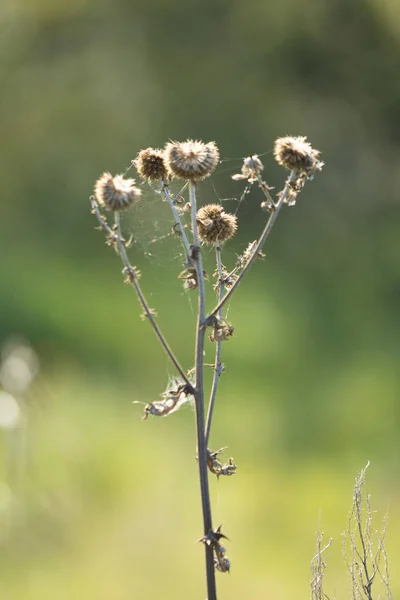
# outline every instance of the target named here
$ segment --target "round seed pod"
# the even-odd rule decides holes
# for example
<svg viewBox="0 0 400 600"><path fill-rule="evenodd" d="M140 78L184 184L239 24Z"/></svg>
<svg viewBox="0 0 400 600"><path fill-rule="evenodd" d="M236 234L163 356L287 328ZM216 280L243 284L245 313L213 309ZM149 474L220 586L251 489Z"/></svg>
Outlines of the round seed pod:
<svg viewBox="0 0 400 600"><path fill-rule="evenodd" d="M147 180L163 180L168 178L168 172L165 163L163 150L156 149L148 148L140 151L136 159L131 163L135 166L140 177Z"/></svg>
<svg viewBox="0 0 400 600"><path fill-rule="evenodd" d="M106 209L114 211L121 211L126 209L139 199L141 194L141 190L135 187L135 179L124 179L123 175L112 176L109 172L105 172L96 182L94 191L97 202Z"/></svg>
<svg viewBox="0 0 400 600"><path fill-rule="evenodd" d="M200 141L188 140L184 142L171 142L166 145L164 155L167 168L172 174L179 178L193 181L207 178L215 169L219 161L219 150L214 142L210 142L206 144Z"/></svg>
<svg viewBox="0 0 400 600"><path fill-rule="evenodd" d="M322 166L318 159L320 152L316 150L306 141L306 137L294 137L288 136L277 139L274 144L274 157L279 164L290 170L294 170L311 175L321 168Z"/></svg>
<svg viewBox="0 0 400 600"><path fill-rule="evenodd" d="M237 230L237 217L229 213L226 213L222 205L216 204L210 204L200 208L197 213L197 221L200 241L213 245L220 244L233 237Z"/></svg>

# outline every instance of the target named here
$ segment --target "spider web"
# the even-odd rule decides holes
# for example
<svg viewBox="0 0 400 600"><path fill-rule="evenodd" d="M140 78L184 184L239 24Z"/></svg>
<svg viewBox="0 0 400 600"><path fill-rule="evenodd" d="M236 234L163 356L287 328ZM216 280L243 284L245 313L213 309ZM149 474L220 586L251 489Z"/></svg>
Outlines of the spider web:
<svg viewBox="0 0 400 600"><path fill-rule="evenodd" d="M142 193L140 200L121 215L122 227L125 237L131 239L131 243L135 251L154 265L160 267L169 267L175 264L179 267L185 260L185 249L179 236L174 230L174 219L169 206L162 196L160 188L150 186L144 184L140 186ZM180 191L172 189L172 194ZM187 229L189 222L186 218Z"/></svg>
<svg viewBox="0 0 400 600"><path fill-rule="evenodd" d="M176 274L183 270L183 265L186 261L186 252L181 239L174 230L174 219L169 204L164 200L160 185L143 183L137 179L136 183L142 192L141 199L121 215L121 222L124 235L127 239L132 238L132 247L129 252L132 263L144 268L147 261L161 276L162 284L170 288L176 285L180 286L181 294L187 298L192 315L196 314L196 296L190 291L184 291L181 279L178 284L176 277L167 279L166 273L174 270ZM241 171L244 158L223 158L217 173L211 178L201 183L198 188L198 205L221 203L230 212L236 214L245 207L252 186L248 182L244 181L232 186L231 176ZM204 247L204 261L214 265L209 271L211 286L208 286L208 296L212 296L212 281L211 274L215 268L214 248ZM183 214L181 218L190 242L191 234L190 211ZM236 196L226 197L218 192L226 187L226 182L230 182ZM182 182L173 181L170 186L172 196L179 195L182 189ZM168 377L173 377L174 371L166 358L166 372ZM157 302L162 292L154 289L149 295ZM135 177L136 173L129 168L124 175ZM181 194L184 198L183 202L188 202L188 189ZM225 316L229 314L230 300L225 308ZM194 410L190 402L187 408ZM209 360L213 362L212 352Z"/></svg>
<svg viewBox="0 0 400 600"><path fill-rule="evenodd" d="M136 182L141 189L142 193L140 201L136 203L122 214L122 227L125 235L132 238L132 244L139 249L141 254L154 265L161 267L169 267L174 264L181 265L185 262L185 249L180 238L173 229L174 221L169 205L163 198L160 185ZM238 195L227 198L220 197L216 186L230 179L234 173L240 172L244 157L237 158L225 158L221 159L218 173L209 180L203 181L198 191L199 205L217 202L228 206L227 210L235 214L240 210L251 190L251 184L237 187ZM182 182L173 181L170 185L172 196L179 195L182 190ZM180 216L188 234L190 232L190 212ZM131 165L125 170L125 175L136 177ZM188 202L187 189L182 194L183 202ZM260 157L270 152L268 151L258 155Z"/></svg>
<svg viewBox="0 0 400 600"><path fill-rule="evenodd" d="M152 275L150 280L158 286L152 285L151 297L159 296L163 290L172 290L176 285L180 293L188 298L191 312L194 313L193 294L189 291L183 289L182 281L177 279L177 275L182 271L186 262L186 252L182 240L174 227L175 221L168 203L164 198L160 184L143 182L137 179L136 184L142 191L140 200L121 214L121 224L125 239L131 242L129 251L130 261L144 271L147 265L151 266ZM222 158L217 174L198 185L198 205L221 203L227 211L236 215L239 210L246 209L247 199L256 186L244 181L234 185L230 176L240 172L244 158ZM187 186L181 181L173 180L170 185L171 195L182 199L182 206L189 200ZM204 267L208 274L211 283L215 265L214 248L203 247ZM190 242L191 236L191 216L190 210L180 215ZM239 195L230 197L223 197L223 190L227 185ZM123 174L128 177L137 175L131 165ZM244 248L236 248L239 254ZM229 313L229 304L226 308Z"/></svg>

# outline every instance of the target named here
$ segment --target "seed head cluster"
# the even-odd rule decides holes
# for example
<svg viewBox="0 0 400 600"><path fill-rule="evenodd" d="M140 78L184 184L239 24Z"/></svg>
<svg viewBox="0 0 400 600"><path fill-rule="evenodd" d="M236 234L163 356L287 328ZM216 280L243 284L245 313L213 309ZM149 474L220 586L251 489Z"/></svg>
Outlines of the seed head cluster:
<svg viewBox="0 0 400 600"><path fill-rule="evenodd" d="M123 175L112 176L109 172L105 172L97 181L95 185L95 198L100 205L109 210L116 211L121 211L126 209L139 199L142 191L135 186L135 179L124 179Z"/></svg>
<svg viewBox="0 0 400 600"><path fill-rule="evenodd" d="M199 307L196 327L198 331L195 356L195 369L185 372L156 322L156 313L149 305L140 285L140 271L131 264L128 253L133 237L126 241L123 235L119 213L140 199L141 191L135 185L135 180L104 172L96 183L90 201L91 210L99 222L99 229L104 232L107 245L116 250L123 264L124 281L134 289L143 310L142 319L147 318L162 346L180 376L171 380L159 399L145 404L143 418L169 416L188 403L198 403L202 396L203 383L200 374L205 366L203 344L205 329L209 330L208 340L216 344L214 376L207 424L197 428L197 446L208 452L198 452L198 461L200 466L201 492L203 499L208 493L207 469L217 477L234 475L237 468L232 457L224 464L219 457L223 449L212 451L207 448L212 418L212 409L216 395L219 378L224 369L221 359L221 344L234 336L234 327L225 317L227 304L254 260L264 258L262 248L278 214L284 204L292 206L307 180L323 167L319 159L320 152L312 148L305 137L287 137L276 139L274 146L274 155L277 162L291 171L275 202L271 195L271 188L262 176L264 165L256 154L244 158L240 173L233 175L233 180L246 180L245 188L239 200L239 206L250 191L257 187L263 199L261 206L268 214L260 238L250 243L237 259L233 269L228 269L222 262L222 245L236 234L238 227L236 215L226 212L222 204L209 204L198 208L195 182L208 178L217 167L220 157L218 148L214 142L205 143L189 139L183 142L168 142L163 150L149 147L140 151L132 163L141 179L151 184L152 190L169 204L173 219L172 233L180 236L185 256L184 269L178 276L183 281L185 290L198 289ZM205 534L200 540L207 548L207 579L209 589L211 568L229 574L231 565L222 541L227 538L221 531L221 525L214 530L208 523ZM215 246L216 269L213 274L214 289L217 294L218 304L209 314L205 315L205 281L209 279L203 268L202 254L204 249L199 242ZM174 177L184 180L181 191L174 193L169 185ZM190 212L192 231L185 232L191 226L184 217L186 212ZM114 215L104 214L100 207L114 211ZM204 523L209 520L204 510Z"/></svg>
<svg viewBox="0 0 400 600"><path fill-rule="evenodd" d="M222 205L216 204L210 204L200 208L197 213L197 221L200 241L213 245L220 244L233 237L237 230L237 217L229 213L226 213Z"/></svg>
<svg viewBox="0 0 400 600"><path fill-rule="evenodd" d="M156 149L148 148L140 151L136 159L132 162L136 168L140 177L149 181L164 180L168 178L168 171L164 159L164 150Z"/></svg>
<svg viewBox="0 0 400 600"><path fill-rule="evenodd" d="M322 169L323 163L318 160L320 153L318 150L313 149L311 145L306 141L306 137L294 137L289 136L280 138L275 141L274 148L274 157L279 164L290 170L294 170L300 173L305 173L308 177L312 177L316 172Z"/></svg>
<svg viewBox="0 0 400 600"><path fill-rule="evenodd" d="M166 145L165 150L165 162L168 170L174 174L177 178L194 181L204 179L210 176L218 164L219 160L219 149L213 141L206 144L200 141L194 141L190 139L184 142L171 142Z"/></svg>

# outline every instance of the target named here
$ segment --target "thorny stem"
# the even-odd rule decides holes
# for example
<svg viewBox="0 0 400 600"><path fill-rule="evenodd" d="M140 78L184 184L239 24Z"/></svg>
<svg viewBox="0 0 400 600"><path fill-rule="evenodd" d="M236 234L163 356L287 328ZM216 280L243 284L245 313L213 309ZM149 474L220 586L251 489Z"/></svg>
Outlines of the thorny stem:
<svg viewBox="0 0 400 600"><path fill-rule="evenodd" d="M263 180L259 173L257 173L257 179L259 186L268 200L272 206L275 206L275 203L269 191L272 188L269 188L268 184L264 181Z"/></svg>
<svg viewBox="0 0 400 600"><path fill-rule="evenodd" d="M103 230L107 233L111 240L115 240L117 242L119 254L127 272L129 280L137 295L140 303L151 325L163 348L185 383L192 387L191 383L167 342L155 320L154 316L147 302L139 284L136 271L130 263L127 255L125 242L121 234L120 217L118 212L115 213L115 221L117 232L110 228L107 222L100 212L96 201L93 197L90 199L92 209L98 220Z"/></svg>
<svg viewBox="0 0 400 600"><path fill-rule="evenodd" d="M195 386L196 425L197 433L197 447L203 518L204 536L207 536L212 529L212 519L208 479L207 456L207 448L204 430L205 419L204 400L204 352L205 328L202 326L205 318L205 287L203 269L197 222L196 191L196 183L189 181L189 195L191 206L193 238L194 244L191 254L191 258L196 266L198 283L198 314L196 335L195 356L196 381ZM213 548L209 545L205 545L205 551L208 600L217 600L213 552Z"/></svg>
<svg viewBox="0 0 400 600"><path fill-rule="evenodd" d="M244 267L237 279L208 316L209 317L216 315L230 298L241 282L244 276L250 268L261 250L271 230L289 192L291 183L297 178L297 171L291 171L291 172L287 180L283 191L277 203L273 204L271 207L271 213L250 258ZM268 201L270 196L268 192L266 195ZM266 190L262 187L262 191L266 194Z"/></svg>
<svg viewBox="0 0 400 600"><path fill-rule="evenodd" d="M214 406L219 382L220 376L223 371L223 365L221 362L221 352L222 342L217 340L216 345L214 368L214 373L207 416L205 432L205 441L207 448L208 446ZM221 247L218 243L215 248L216 252L216 261L218 274L219 288L219 301L221 301L224 295L225 287L223 281L223 273L221 255ZM218 312L218 317L222 320L222 306Z"/></svg>
<svg viewBox="0 0 400 600"><path fill-rule="evenodd" d="M187 257L191 256L190 255L190 245L187 237L179 214L177 210L170 192L167 182L163 180L162 187L162 192L165 198L169 204L175 220L176 225L178 226L180 235L186 251Z"/></svg>

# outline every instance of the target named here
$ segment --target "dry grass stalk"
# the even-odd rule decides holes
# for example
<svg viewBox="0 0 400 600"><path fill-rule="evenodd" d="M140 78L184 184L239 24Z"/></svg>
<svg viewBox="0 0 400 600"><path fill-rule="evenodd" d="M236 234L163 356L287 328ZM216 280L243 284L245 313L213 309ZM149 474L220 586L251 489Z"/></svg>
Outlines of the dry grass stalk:
<svg viewBox="0 0 400 600"><path fill-rule="evenodd" d="M344 555L351 580L353 600L369 600L385 598L385 600L392 600L392 594L390 588L389 565L385 542L388 520L387 513L384 518L381 529L377 530L373 528L373 512L370 494L364 492L366 472L369 466L369 461L365 468L356 476L353 497L353 501L346 531L344 533ZM373 594L373 585L376 590Z"/></svg>
<svg viewBox="0 0 400 600"><path fill-rule="evenodd" d="M312 579L310 583L311 591L311 600L329 600L329 596L326 595L323 589L323 582L326 565L324 561L323 555L327 549L332 545L332 537L327 544L323 546L323 535L325 534L318 529L317 534L316 553L312 559L310 564L312 576Z"/></svg>

